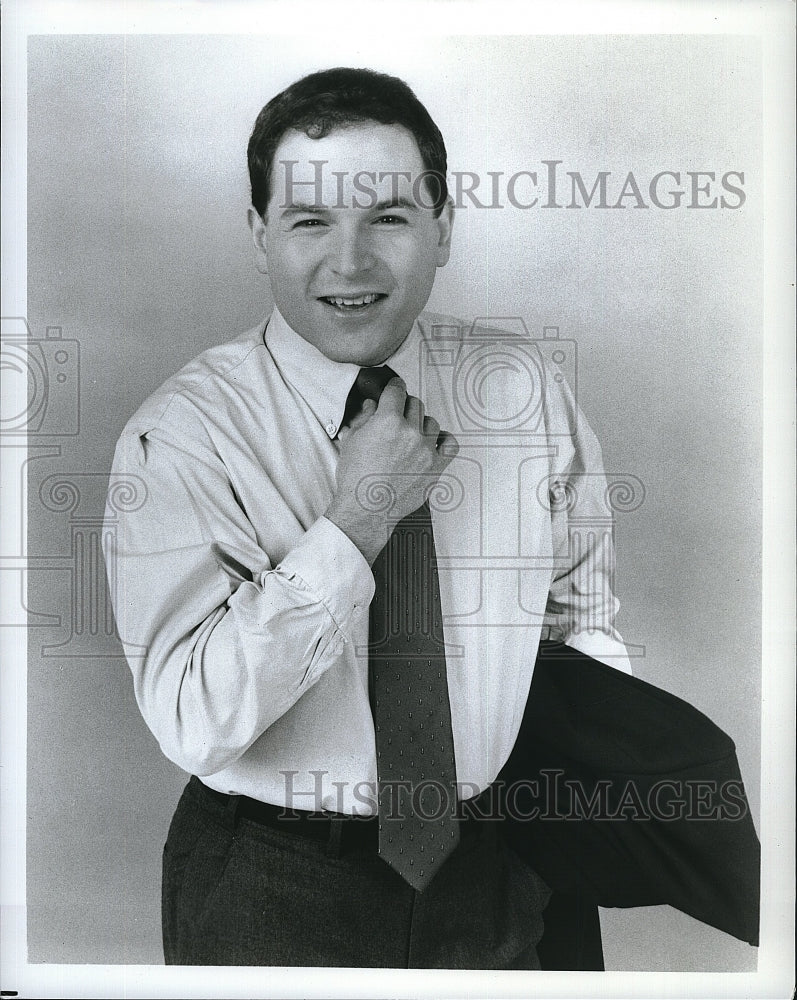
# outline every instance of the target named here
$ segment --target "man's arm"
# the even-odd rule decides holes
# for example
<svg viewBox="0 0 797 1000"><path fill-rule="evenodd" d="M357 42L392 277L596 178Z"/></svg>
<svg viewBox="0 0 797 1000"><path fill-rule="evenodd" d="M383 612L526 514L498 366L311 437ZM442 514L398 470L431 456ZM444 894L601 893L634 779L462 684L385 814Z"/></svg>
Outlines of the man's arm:
<svg viewBox="0 0 797 1000"><path fill-rule="evenodd" d="M276 566L257 543L257 533L239 504L224 463L186 413L173 417L170 426L125 431L117 447L114 476L135 475L145 483L147 499L137 511L109 510L105 557L117 582L113 599L119 632L125 644L141 712L167 756L184 769L203 776L230 766L334 664L351 635L355 615L366 613L375 588L369 566L388 537L383 515L363 510L355 500L357 482L377 470L396 482L398 516L420 506L429 480L434 481L453 455L450 441L445 456L436 449L438 429L396 379L386 390L377 410L344 437L338 469L338 486L326 516L318 518ZM263 490L273 488L264 478Z"/></svg>
<svg viewBox="0 0 797 1000"><path fill-rule="evenodd" d="M158 429L143 435L125 432L116 450L114 473L137 475L146 485L146 500L139 510L128 512L108 511L115 530L106 532L106 559L116 579L114 606L120 635L125 643L140 710L167 757L192 774L211 774L231 764L333 664L351 635L352 620L358 608L368 608L374 584L367 561L346 536L326 518L319 518L277 566L258 545L255 531L237 501L222 461L211 451L179 434Z"/></svg>
<svg viewBox="0 0 797 1000"><path fill-rule="evenodd" d="M549 417L559 434L568 426L578 428L571 438L572 447L566 449L561 469L550 481L550 492L554 555L558 565L564 567L553 572L546 611L546 620L555 623L566 644L628 674L632 672L626 649L614 625L620 604L614 594L614 572L613 517L599 443L566 383L561 383L563 409Z"/></svg>

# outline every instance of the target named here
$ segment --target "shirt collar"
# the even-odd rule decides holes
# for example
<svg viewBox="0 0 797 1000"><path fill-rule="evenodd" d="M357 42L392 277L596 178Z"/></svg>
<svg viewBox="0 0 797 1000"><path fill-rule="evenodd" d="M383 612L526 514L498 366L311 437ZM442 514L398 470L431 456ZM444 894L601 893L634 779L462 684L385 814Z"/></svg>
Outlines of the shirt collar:
<svg viewBox="0 0 797 1000"><path fill-rule="evenodd" d="M293 330L275 306L264 333L265 343L285 379L298 391L330 438L334 438L338 432L343 415L347 398L361 367L355 364L332 361ZM418 349L415 345L418 326L417 321L408 336L392 357L383 362L392 368L404 379L411 394L417 394L417 363Z"/></svg>

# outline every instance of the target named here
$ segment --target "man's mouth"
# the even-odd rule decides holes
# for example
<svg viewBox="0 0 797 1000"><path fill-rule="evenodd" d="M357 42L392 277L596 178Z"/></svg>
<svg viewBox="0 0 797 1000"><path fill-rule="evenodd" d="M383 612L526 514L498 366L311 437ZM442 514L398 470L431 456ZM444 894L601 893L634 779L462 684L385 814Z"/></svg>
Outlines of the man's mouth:
<svg viewBox="0 0 797 1000"><path fill-rule="evenodd" d="M342 311L355 311L364 309L385 298L387 296L382 293L363 293L358 295L348 296L337 295L331 296L321 296L320 300Z"/></svg>

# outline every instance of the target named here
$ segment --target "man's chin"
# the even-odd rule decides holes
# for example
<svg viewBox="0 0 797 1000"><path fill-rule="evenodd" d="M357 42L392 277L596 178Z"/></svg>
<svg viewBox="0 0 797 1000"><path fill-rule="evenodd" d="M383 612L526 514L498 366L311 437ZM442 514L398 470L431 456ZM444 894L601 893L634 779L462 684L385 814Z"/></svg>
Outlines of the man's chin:
<svg viewBox="0 0 797 1000"><path fill-rule="evenodd" d="M287 308L280 311L290 327L328 359L338 363L347 363L365 367L373 367L381 365L397 351L411 331L414 322L383 314L378 319L362 320L347 316L342 319L335 314L336 310L309 310L302 313Z"/></svg>
<svg viewBox="0 0 797 1000"><path fill-rule="evenodd" d="M395 354L406 338L409 331L398 337L394 335L368 336L369 331L363 330L355 337L348 337L319 345L319 349L330 359L337 362L355 364L361 367L374 367L382 365Z"/></svg>
<svg viewBox="0 0 797 1000"><path fill-rule="evenodd" d="M331 360L340 363L354 364L360 367L377 367L383 365L396 351L398 347L394 347L386 352L373 353L369 353L356 350L329 353L325 351L326 356Z"/></svg>

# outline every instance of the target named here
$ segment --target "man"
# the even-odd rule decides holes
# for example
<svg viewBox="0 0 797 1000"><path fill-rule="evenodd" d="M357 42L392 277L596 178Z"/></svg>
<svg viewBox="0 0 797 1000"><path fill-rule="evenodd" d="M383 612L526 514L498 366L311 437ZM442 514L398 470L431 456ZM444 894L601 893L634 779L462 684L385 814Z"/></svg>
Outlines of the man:
<svg viewBox="0 0 797 1000"><path fill-rule="evenodd" d="M338 69L310 75L274 98L259 115L248 149L253 202L249 217L258 268L268 276L275 306L267 322L194 360L141 407L120 438L113 471L142 480L147 501L121 518L117 543L105 553L117 576L116 612L142 713L167 756L193 775L178 806L163 853L163 929L167 963L535 969L548 887L507 848L482 808L518 734L542 629L555 625L571 645L626 670L625 650L614 629L610 542L604 533L585 533L575 546L572 522L606 514L600 451L559 372L533 343L488 326L465 329L455 320L423 314L438 269L448 262L453 222L442 135L411 90L395 78L364 70Z"/></svg>

